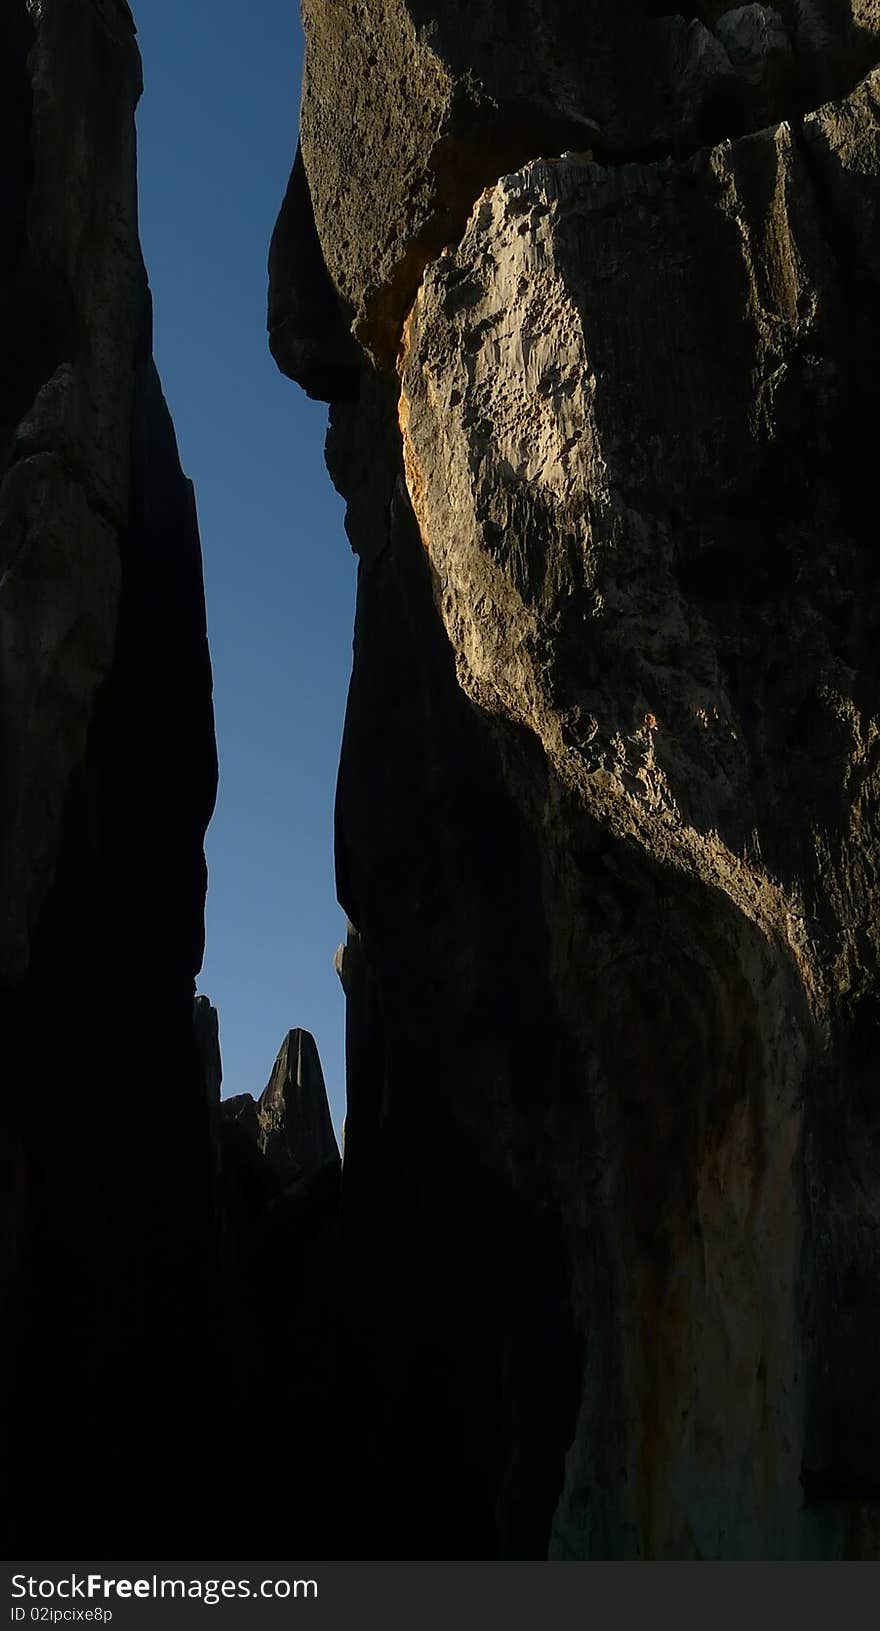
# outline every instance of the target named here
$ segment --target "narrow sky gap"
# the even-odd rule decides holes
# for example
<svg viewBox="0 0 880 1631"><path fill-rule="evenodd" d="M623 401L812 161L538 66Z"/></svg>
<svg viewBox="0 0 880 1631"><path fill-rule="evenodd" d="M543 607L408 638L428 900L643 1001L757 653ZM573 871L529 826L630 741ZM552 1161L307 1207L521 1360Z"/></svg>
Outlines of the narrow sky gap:
<svg viewBox="0 0 880 1631"><path fill-rule="evenodd" d="M154 298L156 356L176 426L183 464L195 483L203 546L221 775L218 807L206 842L210 874L205 965L198 986L219 1006L225 1094L261 1091L285 1032L297 1024L312 1030L320 1048L336 1130L344 1113L343 1001L331 960L345 926L334 895L332 809L351 650L355 567L343 529L342 508L322 464L327 411L279 375L268 353L265 326L267 249L295 150L302 51L301 32L294 0L265 0L245 17L234 0L138 0L137 19L146 86L138 113L141 235Z"/></svg>

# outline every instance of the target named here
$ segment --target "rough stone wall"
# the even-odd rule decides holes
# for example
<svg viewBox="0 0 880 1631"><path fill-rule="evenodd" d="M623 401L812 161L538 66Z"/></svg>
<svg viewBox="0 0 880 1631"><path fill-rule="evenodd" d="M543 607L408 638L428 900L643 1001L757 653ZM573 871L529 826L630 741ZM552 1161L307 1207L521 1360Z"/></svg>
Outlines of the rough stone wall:
<svg viewBox="0 0 880 1631"><path fill-rule="evenodd" d="M681 18L652 5L533 0L503 8L414 0L306 0L307 56L295 200L276 232L271 303L278 361L317 395L324 358L332 405L328 460L360 561L355 653L337 804L339 895L348 913L349 1087L342 1225L363 1487L362 1556L400 1546L417 1556L696 1557L876 1556L880 1453L877 1221L877 596L871 480L878 332L877 4L698 7ZM357 384L348 329L361 347Z"/></svg>
<svg viewBox="0 0 880 1631"><path fill-rule="evenodd" d="M217 1433L215 1363L223 1343L213 1230L208 1109L193 1035L193 986L202 953L205 871L202 840L214 799L216 768L199 540L192 489L181 473L173 431L151 356L150 301L138 243L134 113L142 79L131 14L120 0L9 0L0 22L0 189L4 220L0 262L0 820L3 1217L2 1532L6 1555L90 1554L123 1555L137 1545L170 1556L201 1509L209 1537Z"/></svg>

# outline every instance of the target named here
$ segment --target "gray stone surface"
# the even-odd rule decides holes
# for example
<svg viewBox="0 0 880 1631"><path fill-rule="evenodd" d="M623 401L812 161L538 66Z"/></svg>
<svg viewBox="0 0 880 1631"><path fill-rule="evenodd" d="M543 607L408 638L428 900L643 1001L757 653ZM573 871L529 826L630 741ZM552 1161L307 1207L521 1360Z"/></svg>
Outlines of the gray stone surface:
<svg viewBox="0 0 880 1631"><path fill-rule="evenodd" d="M364 353L359 400L333 401L327 459L361 560L354 658L337 802L337 877L358 957L346 956L349 1094L341 1251L362 1393L383 1414L382 1440L359 1436L369 1548L382 1555L392 1534L405 1555L697 1558L875 1556L880 1478L877 1121L878 974L877 590L871 474L877 407L878 6L871 4L704 5L678 17L657 6L534 0L508 13L436 0L333 6L309 0L301 145L326 270Z"/></svg>
<svg viewBox="0 0 880 1631"><path fill-rule="evenodd" d="M876 57L880 23L876 2L780 0L778 7L695 5L683 15L637 0L533 0L500 9L459 0L340 0L306 0L303 13L308 41L300 128L302 171L293 171L297 199L308 186L329 277L355 333L376 360L393 361L402 322L427 262L458 237L479 192L527 161L587 149L604 162L681 153L795 115L852 86ZM309 351L296 361L291 323L280 364L314 390L316 339L326 324L326 364L340 343L323 298L316 300L311 226L300 237L300 254L273 265L273 307L310 310L296 343Z"/></svg>

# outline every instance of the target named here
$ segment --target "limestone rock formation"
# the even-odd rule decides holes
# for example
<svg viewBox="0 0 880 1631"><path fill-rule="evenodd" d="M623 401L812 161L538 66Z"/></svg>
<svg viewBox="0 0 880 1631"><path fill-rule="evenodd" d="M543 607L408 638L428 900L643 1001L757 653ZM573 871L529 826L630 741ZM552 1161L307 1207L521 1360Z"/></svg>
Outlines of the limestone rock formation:
<svg viewBox="0 0 880 1631"><path fill-rule="evenodd" d="M273 1187L312 1177L326 1165L338 1166L339 1156L320 1060L314 1039L308 1031L297 1029L289 1031L278 1054L266 1087L258 1100L246 1093L224 1100L220 1107L223 1126L240 1130L270 1174Z"/></svg>
<svg viewBox="0 0 880 1631"><path fill-rule="evenodd" d="M260 1510L253 1519L251 1544L282 1557L297 1548L322 1557L339 1548L339 1534L347 1536L348 1516L340 1511L339 1472L350 1454L342 1436L340 1339L346 1316L338 1294L338 1241L341 1169L317 1047L308 1031L289 1031L260 1100L243 1093L220 1104L220 1165L217 1215L230 1317L237 1349L233 1363L246 1430L234 1457L224 1459L222 1486L231 1493L242 1478L248 1487L260 1487L282 1471L287 1491L271 1512ZM361 1396L355 1379L352 1398Z"/></svg>
<svg viewBox="0 0 880 1631"><path fill-rule="evenodd" d="M284 318L281 366L332 400L328 461L360 560L354 663L336 808L339 895L353 926L346 958L349 1082L340 1254L358 1385L361 1555L385 1555L391 1537L409 1555L697 1558L876 1556L880 1499L880 1299L877 1070L880 673L872 444L877 417L880 8L871 0L692 7L684 17L638 0L535 0L505 8L447 0L305 0L307 51L296 194L302 258L283 223L269 307ZM354 392L348 331L361 351Z"/></svg>
<svg viewBox="0 0 880 1631"><path fill-rule="evenodd" d="M288 1033L280 1049L268 1083L260 1098L257 1109L259 1147L273 1166L295 1178L309 1176L326 1164L338 1164L339 1156L318 1052L311 1033L296 1028Z"/></svg>
<svg viewBox="0 0 880 1631"><path fill-rule="evenodd" d="M308 43L301 115L301 156L293 178L302 247L297 261L290 252L276 272L271 301L292 312L291 296L278 287L278 275L288 268L295 290L300 274L316 284L312 233L302 198L310 188L317 234L332 285L355 320L355 332L375 357L393 361L402 313L410 303L426 263L459 238L479 192L527 161L572 149L613 165L635 157L677 155L803 111L852 86L874 59L880 37L876 0L781 0L777 8L706 3L681 16L650 0L527 0L513 7L474 6L463 0L346 0L342 5L306 0L304 15ZM311 354L327 302L310 300Z"/></svg>
<svg viewBox="0 0 880 1631"><path fill-rule="evenodd" d="M192 489L180 469L174 434L151 355L150 299L138 244L134 114L142 80L131 15L123 0L7 0L0 19L0 603L0 965L3 1353L0 1362L0 1523L5 1555L90 1555L97 1543L108 1557L143 1547L170 1555L199 1511L210 1534L217 1454L215 1369L223 1351L207 1106L193 1030L194 979L202 954L205 871L202 842L214 800L216 767L199 540ZM183 1441L190 1452L168 1476Z"/></svg>
<svg viewBox="0 0 880 1631"><path fill-rule="evenodd" d="M298 1028L288 1033L280 1049L267 1086L258 1100L246 1092L217 1102L219 1232L229 1250L253 1249L252 1235L285 1213L292 1217L311 1207L314 1196L339 1195L340 1155L333 1128L320 1059L312 1035Z"/></svg>

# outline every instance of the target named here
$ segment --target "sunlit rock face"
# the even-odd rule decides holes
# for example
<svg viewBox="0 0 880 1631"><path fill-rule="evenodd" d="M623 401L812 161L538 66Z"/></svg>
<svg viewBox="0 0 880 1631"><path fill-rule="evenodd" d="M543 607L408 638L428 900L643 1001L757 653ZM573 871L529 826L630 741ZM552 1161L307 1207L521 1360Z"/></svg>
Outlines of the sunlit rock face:
<svg viewBox="0 0 880 1631"><path fill-rule="evenodd" d="M290 202L276 234L271 305L281 366L333 401L327 458L361 562L354 662L337 803L339 893L352 925L345 961L349 1084L341 1248L360 1389L351 1410L364 1556L398 1545L412 1555L697 1558L876 1556L880 1489L878 1186L878 597L872 481L878 336L878 7L870 3L691 8L536 0L508 10L427 0L306 3L307 66L295 197L308 283L300 282Z"/></svg>
<svg viewBox="0 0 880 1631"><path fill-rule="evenodd" d="M193 1030L193 982L202 954L205 875L202 840L214 799L216 768L199 541L192 490L180 469L173 431L151 356L150 301L138 243L134 119L141 78L131 13L120 0L6 0L0 20L0 686L0 958L3 1348L0 1407L3 1555L88 1554L99 1534L106 1556L130 1555L133 1541L177 1550L194 1512L208 1509L217 1437L213 1374L218 1325L208 1112ZM185 1440L190 1452L168 1476Z"/></svg>

